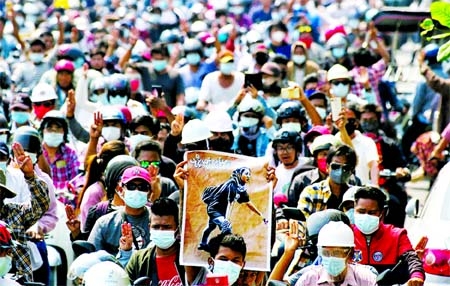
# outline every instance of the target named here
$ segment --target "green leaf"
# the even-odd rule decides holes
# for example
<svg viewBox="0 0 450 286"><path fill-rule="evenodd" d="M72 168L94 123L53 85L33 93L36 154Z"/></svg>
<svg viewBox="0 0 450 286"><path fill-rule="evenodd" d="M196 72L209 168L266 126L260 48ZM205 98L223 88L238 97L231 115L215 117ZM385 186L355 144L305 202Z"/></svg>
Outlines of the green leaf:
<svg viewBox="0 0 450 286"><path fill-rule="evenodd" d="M437 58L438 62L441 62L447 60L449 57L450 59L450 40L448 41L440 47L438 53Z"/></svg>
<svg viewBox="0 0 450 286"><path fill-rule="evenodd" d="M434 24L432 19L428 18L424 20L423 20L420 25L420 27L424 30L429 31L433 29L434 28Z"/></svg>
<svg viewBox="0 0 450 286"><path fill-rule="evenodd" d="M430 6L431 18L438 21L441 25L443 25L447 27L450 27L450 3L440 2L433 2Z"/></svg>

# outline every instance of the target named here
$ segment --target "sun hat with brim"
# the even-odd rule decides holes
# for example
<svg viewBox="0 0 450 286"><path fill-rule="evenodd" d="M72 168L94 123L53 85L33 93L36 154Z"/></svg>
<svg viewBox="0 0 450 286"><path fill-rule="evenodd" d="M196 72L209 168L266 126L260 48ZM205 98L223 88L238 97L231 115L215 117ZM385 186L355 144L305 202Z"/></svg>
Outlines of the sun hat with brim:
<svg viewBox="0 0 450 286"><path fill-rule="evenodd" d="M221 51L218 57L220 63L227 63L231 61L234 61L234 56L232 52L228 50Z"/></svg>
<svg viewBox="0 0 450 286"><path fill-rule="evenodd" d="M4 198L14 198L16 195L16 193L6 186L6 178L5 174L1 169L0 172L0 190L3 195Z"/></svg>

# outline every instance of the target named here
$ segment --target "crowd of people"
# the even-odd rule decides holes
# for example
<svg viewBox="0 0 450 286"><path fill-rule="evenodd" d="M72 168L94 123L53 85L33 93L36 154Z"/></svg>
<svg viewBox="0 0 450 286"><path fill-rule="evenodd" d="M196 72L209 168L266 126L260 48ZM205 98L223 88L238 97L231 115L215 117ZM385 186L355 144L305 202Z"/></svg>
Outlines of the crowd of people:
<svg viewBox="0 0 450 286"><path fill-rule="evenodd" d="M410 286L423 285L425 277L419 250L413 247L403 226L407 199L404 183L423 175L434 178L445 163L450 134L448 65L437 62L438 45L431 44L417 51L410 64L418 65L423 76L411 103L397 96L394 82L384 77L395 53L392 35L378 31L371 19L383 5L383 1L233 0L225 1L185 0L125 0L45 1L12 0L0 2L0 221L0 285L23 285L30 282L50 284L50 271L45 238L58 224L57 206L64 203L68 228L76 257L67 274L74 285L107 285L132 285L209 285L211 274L227 276L227 285L256 286L277 281L289 285L377 285L377 278L387 269L396 268L394 273L382 276L386 284L406 283ZM274 225L270 271L264 272L246 268L247 237L232 232L221 212L211 208L209 224L198 248L210 254L203 267L180 265L180 241L184 188L188 174L184 153L197 150L211 150L268 159L267 177L273 184L273 218L262 217L264 223ZM247 205L255 215L262 215L247 196L234 199ZM242 168L241 180L250 181L250 169ZM298 209L297 217L293 220L285 209ZM90 252L78 246L90 244Z"/></svg>

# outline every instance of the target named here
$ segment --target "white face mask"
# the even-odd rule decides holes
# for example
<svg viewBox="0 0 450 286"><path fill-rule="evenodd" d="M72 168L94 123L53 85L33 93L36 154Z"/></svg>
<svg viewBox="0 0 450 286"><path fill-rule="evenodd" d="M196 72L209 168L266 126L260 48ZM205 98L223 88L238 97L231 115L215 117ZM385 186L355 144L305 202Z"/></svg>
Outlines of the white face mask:
<svg viewBox="0 0 450 286"><path fill-rule="evenodd" d="M286 33L282 31L276 31L272 33L272 37L273 41L274 41L279 43L283 41L286 36Z"/></svg>
<svg viewBox="0 0 450 286"><path fill-rule="evenodd" d="M259 119L250 117L242 116L241 117L239 122L239 126L241 127L245 127L246 128L255 126L259 123Z"/></svg>
<svg viewBox="0 0 450 286"><path fill-rule="evenodd" d="M280 96L268 96L266 100L268 106L274 108L278 108L283 102L284 101L282 97Z"/></svg>
<svg viewBox="0 0 450 286"><path fill-rule="evenodd" d="M306 60L306 56L304 55L292 55L292 60L295 64L302 65Z"/></svg>
<svg viewBox="0 0 450 286"><path fill-rule="evenodd" d="M315 106L316 110L321 118L321 119L325 119L327 115L327 110L325 108L321 107L316 107Z"/></svg>
<svg viewBox="0 0 450 286"><path fill-rule="evenodd" d="M121 136L121 128L112 126L107 126L109 127L103 127L102 131L102 135L106 141L118 140Z"/></svg>
<svg viewBox="0 0 450 286"><path fill-rule="evenodd" d="M176 241L175 235L175 231L173 230L160 230L150 229L150 237L152 241L158 248L163 249L167 249L171 247Z"/></svg>
<svg viewBox="0 0 450 286"><path fill-rule="evenodd" d="M49 147L57 147L63 143L64 139L64 135L65 134L61 133L47 132L49 133L44 133L43 140Z"/></svg>
<svg viewBox="0 0 450 286"><path fill-rule="evenodd" d="M213 273L216 274L227 275L228 277L228 283L229 285L233 285L237 280L239 278L240 272L243 268L241 266L230 261L216 260L214 260L214 266Z"/></svg>
<svg viewBox="0 0 450 286"><path fill-rule="evenodd" d="M37 159L37 154L35 153L28 153L28 156L30 156L30 158L33 164L34 164L36 163L38 158Z"/></svg>
<svg viewBox="0 0 450 286"><path fill-rule="evenodd" d="M374 215L364 214L354 213L354 222L358 229L364 234L369 235L375 232L379 227L379 217Z"/></svg>
<svg viewBox="0 0 450 286"><path fill-rule="evenodd" d="M342 97L346 97L348 95L350 88L350 86L348 85L340 84L336 85L332 84L331 87L331 92L334 96L342 98Z"/></svg>
<svg viewBox="0 0 450 286"><path fill-rule="evenodd" d="M221 63L220 66L220 71L225 75L231 75L234 69L234 63L230 62L231 63Z"/></svg>
<svg viewBox="0 0 450 286"><path fill-rule="evenodd" d="M297 122L287 122L289 123L284 123L282 124L282 128L290 131L299 132L301 131L301 124Z"/></svg>
<svg viewBox="0 0 450 286"><path fill-rule="evenodd" d="M40 63L42 62L44 58L44 54L42 53L30 53L29 55L29 59L34 63Z"/></svg>

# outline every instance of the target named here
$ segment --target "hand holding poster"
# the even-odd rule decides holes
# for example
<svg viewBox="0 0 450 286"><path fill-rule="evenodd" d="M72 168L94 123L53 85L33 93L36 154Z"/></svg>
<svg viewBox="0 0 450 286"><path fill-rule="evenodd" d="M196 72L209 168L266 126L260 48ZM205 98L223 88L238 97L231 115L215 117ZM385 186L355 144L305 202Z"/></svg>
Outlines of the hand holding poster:
<svg viewBox="0 0 450 286"><path fill-rule="evenodd" d="M186 153L187 167L189 174L185 187L184 198L181 255L181 264L199 266L206 266L209 255L207 251L209 239L220 233L235 233L243 236L247 245L246 264L245 269L268 271L270 266L270 249L272 202L272 186L266 180L267 171L264 159L226 153L210 151L195 151Z"/></svg>

